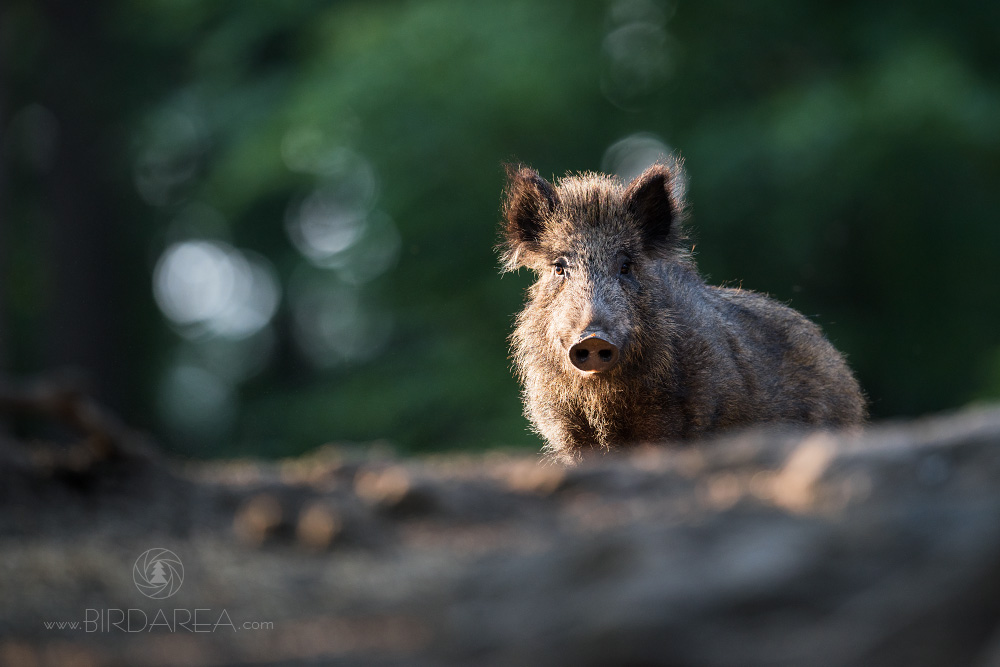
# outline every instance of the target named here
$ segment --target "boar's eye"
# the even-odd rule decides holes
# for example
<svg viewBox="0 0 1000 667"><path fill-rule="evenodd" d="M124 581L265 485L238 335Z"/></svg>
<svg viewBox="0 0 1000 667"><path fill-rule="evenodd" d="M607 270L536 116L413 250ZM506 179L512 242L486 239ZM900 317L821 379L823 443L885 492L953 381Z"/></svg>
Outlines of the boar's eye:
<svg viewBox="0 0 1000 667"><path fill-rule="evenodd" d="M565 276L565 266L560 263L554 263L553 266L553 271L554 275L559 276Z"/></svg>
<svg viewBox="0 0 1000 667"><path fill-rule="evenodd" d="M632 273L632 261L625 260L621 265L619 273L621 275L628 275Z"/></svg>

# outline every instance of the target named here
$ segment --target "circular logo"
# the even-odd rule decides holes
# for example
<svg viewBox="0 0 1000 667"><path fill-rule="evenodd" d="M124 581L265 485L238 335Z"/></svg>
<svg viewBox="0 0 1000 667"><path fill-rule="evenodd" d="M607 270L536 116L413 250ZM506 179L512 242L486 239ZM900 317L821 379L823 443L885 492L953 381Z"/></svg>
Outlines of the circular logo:
<svg viewBox="0 0 1000 667"><path fill-rule="evenodd" d="M183 564L175 553L167 549L153 548L141 554L135 562L133 569L133 580L139 591L148 597L154 599L165 599L170 597L178 591L183 583L184 573Z"/></svg>

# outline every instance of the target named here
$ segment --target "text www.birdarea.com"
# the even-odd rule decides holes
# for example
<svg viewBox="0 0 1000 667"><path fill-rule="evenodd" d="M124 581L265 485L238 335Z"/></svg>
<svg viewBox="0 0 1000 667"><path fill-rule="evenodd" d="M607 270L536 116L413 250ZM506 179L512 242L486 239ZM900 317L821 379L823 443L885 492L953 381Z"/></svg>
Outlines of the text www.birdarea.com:
<svg viewBox="0 0 1000 667"><path fill-rule="evenodd" d="M132 608L126 609L109 608L107 609L85 609L84 620L58 621L44 621L43 626L48 630L62 630L111 633L170 632L212 633L218 631L237 632L244 630L274 630L274 623L267 621L244 621L237 623L232 620L227 610L216 612L210 609L189 609L177 608L169 610L158 609L152 615L141 609Z"/></svg>

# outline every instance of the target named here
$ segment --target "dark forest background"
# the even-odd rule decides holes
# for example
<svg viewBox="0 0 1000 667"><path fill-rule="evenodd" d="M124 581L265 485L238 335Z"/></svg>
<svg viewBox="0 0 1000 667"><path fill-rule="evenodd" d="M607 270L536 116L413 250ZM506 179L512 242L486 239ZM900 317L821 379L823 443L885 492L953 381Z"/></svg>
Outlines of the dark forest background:
<svg viewBox="0 0 1000 667"><path fill-rule="evenodd" d="M627 177L666 151L685 157L697 260L709 280L767 292L817 320L855 368L877 418L913 415L1000 397L1000 4L986 1L829 3L709 1L300 2L5 0L0 9L0 365L13 378L75 369L115 411L181 455L292 455L328 441L388 442L408 451L538 444L524 420L504 341L530 275L499 275L494 251L505 160L520 159L549 176L599 169Z"/></svg>

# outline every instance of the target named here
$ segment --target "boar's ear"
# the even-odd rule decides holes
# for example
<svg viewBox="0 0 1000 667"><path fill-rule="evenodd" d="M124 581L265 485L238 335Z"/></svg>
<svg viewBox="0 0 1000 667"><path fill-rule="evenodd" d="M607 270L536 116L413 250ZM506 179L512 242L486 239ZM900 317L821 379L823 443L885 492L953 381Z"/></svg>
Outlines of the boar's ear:
<svg viewBox="0 0 1000 667"><path fill-rule="evenodd" d="M681 223L684 213L683 190L683 178L679 162L675 161L669 164L657 163L649 167L628 186L623 198L626 205L633 214L641 230L645 251L653 254L663 255L676 248L682 239Z"/></svg>
<svg viewBox="0 0 1000 667"><path fill-rule="evenodd" d="M539 250L539 238L542 232L546 217L553 212L558 203L558 197L552 185L544 179L533 169L519 165L506 165L508 183L505 191L504 218L501 243L499 249L505 270L513 270L526 264L526 256Z"/></svg>

